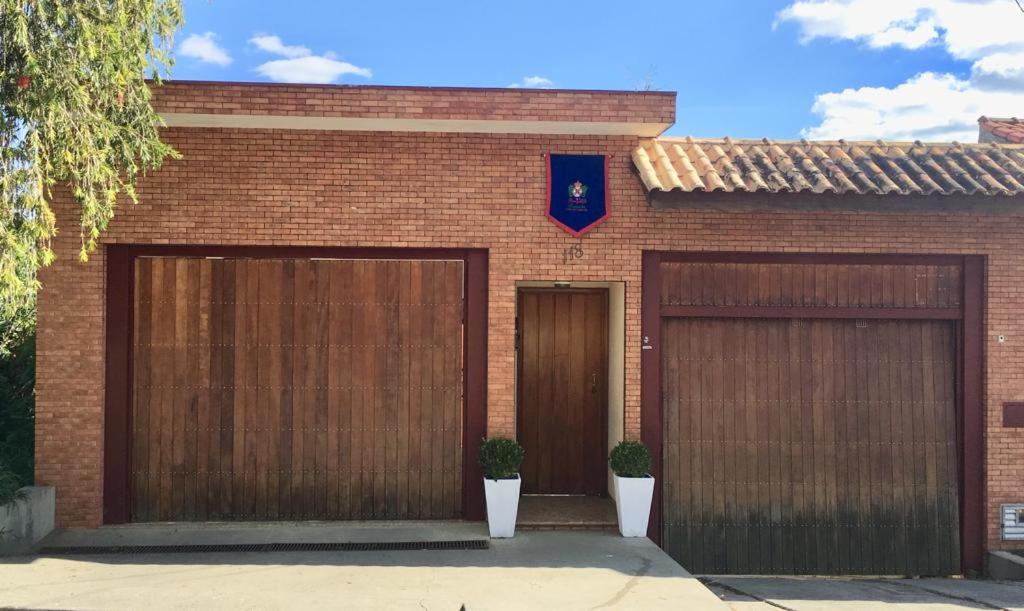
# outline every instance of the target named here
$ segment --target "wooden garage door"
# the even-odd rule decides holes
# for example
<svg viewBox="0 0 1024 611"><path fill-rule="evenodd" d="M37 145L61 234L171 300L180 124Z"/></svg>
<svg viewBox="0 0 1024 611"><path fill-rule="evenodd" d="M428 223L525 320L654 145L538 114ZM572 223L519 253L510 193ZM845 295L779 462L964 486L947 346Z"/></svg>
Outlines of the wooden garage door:
<svg viewBox="0 0 1024 611"><path fill-rule="evenodd" d="M694 573L902 574L919 575L960 573L960 535L957 438L957 313L959 309L959 270L923 266L859 269L843 266L665 266L662 327L663 467L663 548ZM756 317L758 308L770 308L772 317ZM865 318L857 319L842 310L859 309ZM903 313L908 319L867 318Z"/></svg>
<svg viewBox="0 0 1024 611"><path fill-rule="evenodd" d="M131 425L131 520L426 519L459 517L462 505L463 269L462 261L147 258L137 258L134 271L133 378Z"/></svg>

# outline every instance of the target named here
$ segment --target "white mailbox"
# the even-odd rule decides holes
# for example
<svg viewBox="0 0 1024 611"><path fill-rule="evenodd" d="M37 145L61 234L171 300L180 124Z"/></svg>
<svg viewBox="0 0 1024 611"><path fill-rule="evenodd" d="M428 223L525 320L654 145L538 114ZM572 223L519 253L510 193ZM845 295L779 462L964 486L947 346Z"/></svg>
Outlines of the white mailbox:
<svg viewBox="0 0 1024 611"><path fill-rule="evenodd" d="M1024 503L1020 504L1007 504L1001 505L1002 521L1002 540L1024 540Z"/></svg>

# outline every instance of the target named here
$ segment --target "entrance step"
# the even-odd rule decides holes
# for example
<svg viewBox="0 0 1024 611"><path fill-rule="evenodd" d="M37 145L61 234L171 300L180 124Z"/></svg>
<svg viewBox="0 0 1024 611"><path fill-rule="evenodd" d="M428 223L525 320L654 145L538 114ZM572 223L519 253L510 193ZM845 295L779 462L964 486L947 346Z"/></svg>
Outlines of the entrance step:
<svg viewBox="0 0 1024 611"><path fill-rule="evenodd" d="M523 495L520 500L517 518L517 528L524 530L594 530L599 531L614 530L618 527L614 501L608 497L575 496Z"/></svg>

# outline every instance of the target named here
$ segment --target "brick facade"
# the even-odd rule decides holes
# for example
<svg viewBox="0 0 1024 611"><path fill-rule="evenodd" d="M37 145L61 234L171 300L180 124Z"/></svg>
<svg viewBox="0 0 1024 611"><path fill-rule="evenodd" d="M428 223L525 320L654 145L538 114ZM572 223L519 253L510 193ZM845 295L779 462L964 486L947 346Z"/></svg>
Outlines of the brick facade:
<svg viewBox="0 0 1024 611"><path fill-rule="evenodd" d="M987 489L988 548L1008 548L999 539L997 512L999 503L1023 500L1024 429L1002 428L1001 403L1024 398L1024 220L1021 216L936 213L657 211L650 208L629 157L638 140L632 137L464 134L171 128L164 135L184 156L143 180L139 206L124 206L104 237L104 243L429 247L468 247L489 249L488 427L491 434L515 434L514 331L516 281L524 280L625 281L626 290L625 426L627 438L640 437L640 299L641 252L648 249L700 251L938 253L987 255L986 351ZM55 202L62 231L56 241L57 262L43 273L44 288L39 298L37 469L39 483L57 485L58 526L96 526L101 524L104 366L104 254L101 247L84 266L77 261L79 242L73 207L63 197ZM545 219L545 154L551 152L611 154L610 177L613 218L579 241ZM566 259L565 250L582 242L583 259ZM548 110L571 121L573 109L554 105ZM325 88L289 88L314 96L329 96Z"/></svg>
<svg viewBox="0 0 1024 611"><path fill-rule="evenodd" d="M461 120L568 121L578 122L595 121L635 123L673 123L675 93L667 92L626 92L522 89L479 89L367 86L280 85L187 82L165 84L154 99L154 106L159 112L180 113L274 115L279 116Z"/></svg>

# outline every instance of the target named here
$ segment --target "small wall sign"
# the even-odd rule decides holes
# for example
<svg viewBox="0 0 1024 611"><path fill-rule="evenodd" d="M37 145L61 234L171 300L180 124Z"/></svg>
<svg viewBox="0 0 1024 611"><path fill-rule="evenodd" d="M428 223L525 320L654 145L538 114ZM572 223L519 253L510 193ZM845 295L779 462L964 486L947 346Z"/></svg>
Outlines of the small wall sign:
<svg viewBox="0 0 1024 611"><path fill-rule="evenodd" d="M546 215L555 224L575 237L580 237L605 221L611 214L608 184L608 157L604 155L584 155L551 154L547 156L548 175L547 194L548 199Z"/></svg>
<svg viewBox="0 0 1024 611"><path fill-rule="evenodd" d="M1024 402L1007 402L1003 404L1003 427L1008 428L1024 428Z"/></svg>

